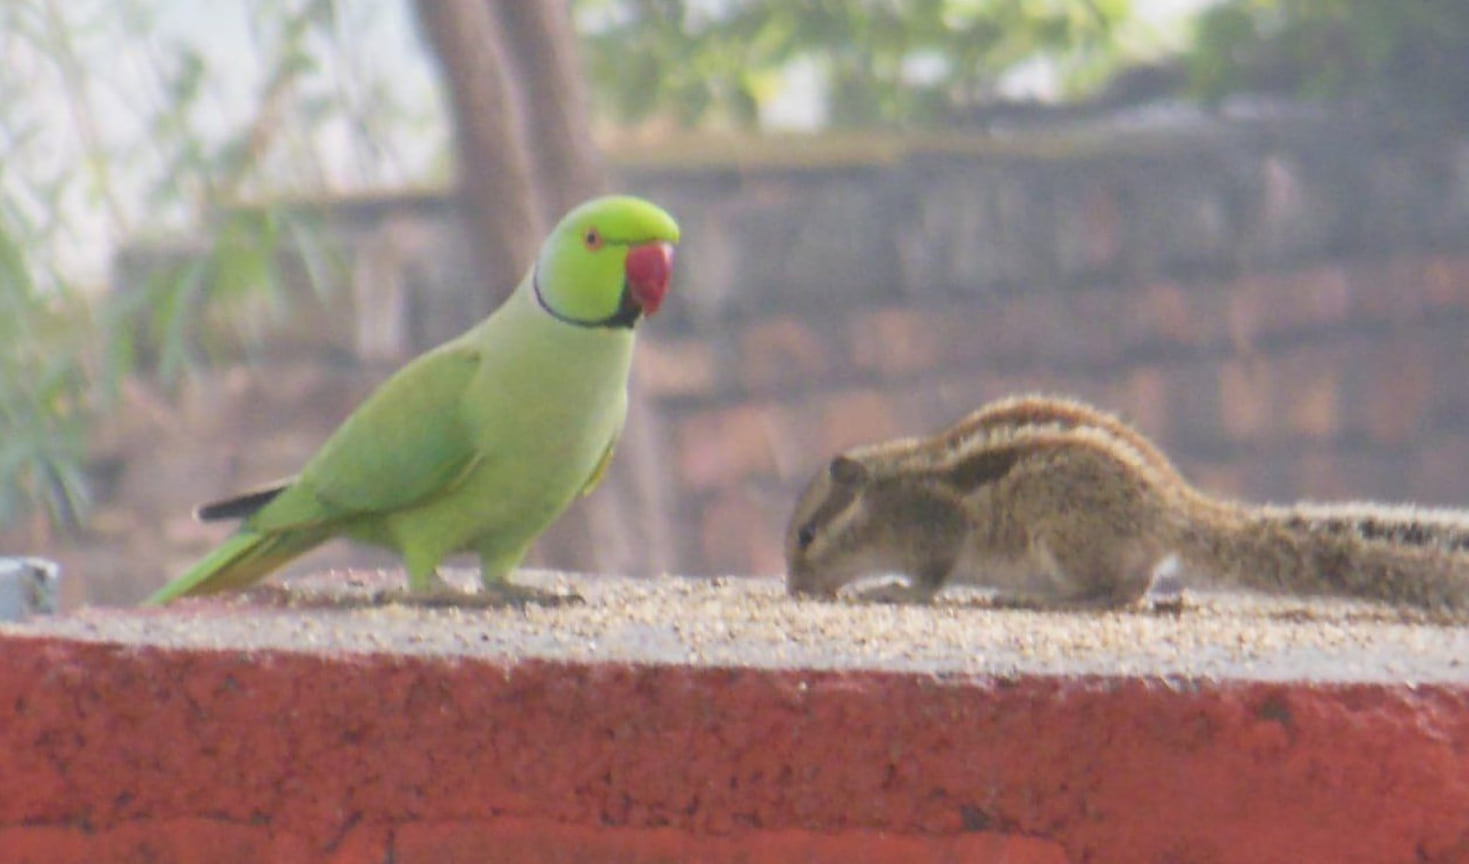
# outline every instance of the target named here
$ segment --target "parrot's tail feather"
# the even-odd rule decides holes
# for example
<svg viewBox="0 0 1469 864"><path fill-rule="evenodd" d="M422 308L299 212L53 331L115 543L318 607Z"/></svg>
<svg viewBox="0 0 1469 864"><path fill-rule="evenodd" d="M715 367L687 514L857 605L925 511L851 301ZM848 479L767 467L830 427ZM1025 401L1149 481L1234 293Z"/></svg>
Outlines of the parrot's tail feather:
<svg viewBox="0 0 1469 864"><path fill-rule="evenodd" d="M209 502L198 507L195 511L195 517L200 521L215 521L248 518L272 501L291 485L292 479L250 490L231 497Z"/></svg>
<svg viewBox="0 0 1469 864"><path fill-rule="evenodd" d="M234 535L181 576L168 584L144 601L144 605L162 605L183 596L202 595L246 587L322 542L326 538L317 532L302 531L268 535L246 532Z"/></svg>

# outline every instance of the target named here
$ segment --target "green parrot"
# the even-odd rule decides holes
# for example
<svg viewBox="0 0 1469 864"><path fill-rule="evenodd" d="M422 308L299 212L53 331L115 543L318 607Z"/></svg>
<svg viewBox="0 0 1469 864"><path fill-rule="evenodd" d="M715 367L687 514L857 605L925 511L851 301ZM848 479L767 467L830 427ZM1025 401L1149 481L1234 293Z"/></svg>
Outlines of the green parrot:
<svg viewBox="0 0 1469 864"><path fill-rule="evenodd" d="M644 199L612 195L587 202L568 213L545 240L530 271L502 306L466 333L414 359L367 397L292 480L201 506L199 519L243 519L239 532L144 602L149 605L247 586L327 540L338 536L395 549L405 560L411 597L443 596L448 590L436 572L443 557L463 551L478 554L485 589L514 596L506 579L536 539L577 497L594 489L608 465L627 412L627 390L637 322L657 312L668 290L679 229L671 215Z"/></svg>

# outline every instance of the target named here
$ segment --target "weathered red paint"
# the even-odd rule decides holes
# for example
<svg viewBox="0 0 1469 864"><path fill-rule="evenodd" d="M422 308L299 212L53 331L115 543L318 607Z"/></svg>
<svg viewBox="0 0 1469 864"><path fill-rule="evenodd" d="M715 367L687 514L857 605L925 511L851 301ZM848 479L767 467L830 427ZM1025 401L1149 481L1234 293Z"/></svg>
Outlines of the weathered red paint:
<svg viewBox="0 0 1469 864"><path fill-rule="evenodd" d="M22 862L420 862L497 861L926 862L1453 862L1469 860L1469 686L1321 685L1035 677L994 679L913 674L488 661L454 658L144 649L52 639L0 637L0 860Z"/></svg>

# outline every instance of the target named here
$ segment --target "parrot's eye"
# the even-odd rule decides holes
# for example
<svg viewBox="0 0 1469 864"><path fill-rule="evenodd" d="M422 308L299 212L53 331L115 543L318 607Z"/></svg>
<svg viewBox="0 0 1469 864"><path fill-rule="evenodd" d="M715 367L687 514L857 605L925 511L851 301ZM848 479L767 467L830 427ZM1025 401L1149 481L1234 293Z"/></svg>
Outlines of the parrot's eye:
<svg viewBox="0 0 1469 864"><path fill-rule="evenodd" d="M594 251L600 249L603 244L603 239L600 233L594 228L589 228L584 235L584 242L588 249Z"/></svg>

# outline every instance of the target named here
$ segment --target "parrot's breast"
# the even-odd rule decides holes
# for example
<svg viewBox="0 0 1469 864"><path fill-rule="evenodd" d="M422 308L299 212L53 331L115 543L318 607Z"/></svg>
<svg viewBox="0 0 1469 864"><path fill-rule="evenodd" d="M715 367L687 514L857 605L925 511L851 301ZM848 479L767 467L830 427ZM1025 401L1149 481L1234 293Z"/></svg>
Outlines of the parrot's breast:
<svg viewBox="0 0 1469 864"><path fill-rule="evenodd" d="M631 331L583 328L561 322L526 304L520 292L473 335L481 350L481 367L465 393L460 407L476 453L474 465L452 490L396 517L400 530L433 534L433 544L449 552L484 551L486 544L514 550L526 544L547 527L583 489L625 421L633 342Z"/></svg>

